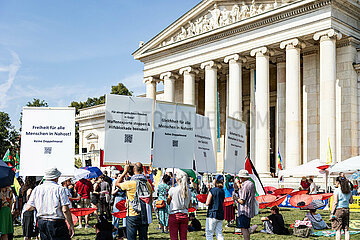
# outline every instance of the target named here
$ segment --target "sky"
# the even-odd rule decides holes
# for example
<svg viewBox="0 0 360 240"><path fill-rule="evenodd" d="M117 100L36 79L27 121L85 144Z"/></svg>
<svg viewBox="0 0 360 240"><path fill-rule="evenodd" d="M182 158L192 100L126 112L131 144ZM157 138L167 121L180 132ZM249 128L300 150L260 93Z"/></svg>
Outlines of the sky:
<svg viewBox="0 0 360 240"><path fill-rule="evenodd" d="M74 0L60 1L38 0L0 0L0 110L9 114L12 123L18 130L21 110L23 106L34 98L38 98L47 102L50 107L68 107L72 101L85 101L89 97L97 97L110 92L111 86L116 85L120 82L124 83L135 95L145 93L145 86L143 82L143 64L131 55L138 47L140 41L148 41L197 4L200 0Z"/></svg>

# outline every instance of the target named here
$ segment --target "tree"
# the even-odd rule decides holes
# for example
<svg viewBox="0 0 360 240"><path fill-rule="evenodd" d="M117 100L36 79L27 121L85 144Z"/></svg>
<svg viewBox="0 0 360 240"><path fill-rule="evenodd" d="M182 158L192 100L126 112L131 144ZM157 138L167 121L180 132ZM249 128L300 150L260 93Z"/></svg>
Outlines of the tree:
<svg viewBox="0 0 360 240"><path fill-rule="evenodd" d="M111 94L122 95L132 96L132 94L133 92L128 90L124 84L122 83L118 83L118 85L114 86L111 87Z"/></svg>
<svg viewBox="0 0 360 240"><path fill-rule="evenodd" d="M17 150L19 146L19 140L18 142L19 135L17 131L15 130L14 126L11 125L10 118L8 114L4 112L0 112L0 158L2 158L5 153L9 148L12 156Z"/></svg>
<svg viewBox="0 0 360 240"><path fill-rule="evenodd" d="M34 98L32 102L28 102L26 105L26 106L31 107L48 107L47 101L46 103L44 100L39 100L41 99Z"/></svg>
<svg viewBox="0 0 360 240"><path fill-rule="evenodd" d="M43 100L38 99L34 97L32 102L27 102L26 106L29 107L48 107L48 103ZM21 128L22 124L22 113L21 111L20 121L19 119L20 123L20 132L22 128L22 126Z"/></svg>

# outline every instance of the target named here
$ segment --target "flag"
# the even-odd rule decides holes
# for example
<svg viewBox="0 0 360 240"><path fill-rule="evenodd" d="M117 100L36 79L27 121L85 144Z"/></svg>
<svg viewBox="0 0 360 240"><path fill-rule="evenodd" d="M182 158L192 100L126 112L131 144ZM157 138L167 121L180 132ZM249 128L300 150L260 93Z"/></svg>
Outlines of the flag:
<svg viewBox="0 0 360 240"><path fill-rule="evenodd" d="M3 157L2 161L3 160L5 162L11 162L10 150L8 149Z"/></svg>
<svg viewBox="0 0 360 240"><path fill-rule="evenodd" d="M329 144L327 154L327 160L326 164L331 165L332 163L332 156L330 142L328 137L328 146Z"/></svg>
<svg viewBox="0 0 360 240"><path fill-rule="evenodd" d="M279 150L278 148L278 155L277 153L278 161L278 170L283 170L284 168L283 164Z"/></svg>
<svg viewBox="0 0 360 240"><path fill-rule="evenodd" d="M21 187L19 182L18 181L16 177L14 179L14 183L13 183L17 196L19 196L19 192Z"/></svg>
<svg viewBox="0 0 360 240"><path fill-rule="evenodd" d="M261 195L265 195L266 194L263 186L256 170L248 156L247 157L245 164L245 169L249 172L250 176L250 180L254 183L255 187L255 195L257 196Z"/></svg>
<svg viewBox="0 0 360 240"><path fill-rule="evenodd" d="M16 157L14 157L15 169L18 170L19 170L20 158L18 152L16 152Z"/></svg>

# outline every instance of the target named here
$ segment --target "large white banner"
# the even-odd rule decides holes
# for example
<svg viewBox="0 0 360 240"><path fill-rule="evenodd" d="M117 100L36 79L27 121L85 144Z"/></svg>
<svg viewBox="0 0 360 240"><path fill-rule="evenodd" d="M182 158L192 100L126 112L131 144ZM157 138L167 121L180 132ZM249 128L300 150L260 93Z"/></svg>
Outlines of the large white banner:
<svg viewBox="0 0 360 240"><path fill-rule="evenodd" d="M238 173L239 169L244 169L245 164L246 150L246 123L235 118L227 117L226 128L225 149L224 172L231 173Z"/></svg>
<svg viewBox="0 0 360 240"><path fill-rule="evenodd" d="M153 167L167 168L172 167L176 168L191 169L193 168L193 159L194 155L195 119L196 110L195 106L190 105L178 104L163 102L157 102L156 104L154 116L154 138L153 161Z"/></svg>
<svg viewBox="0 0 360 240"><path fill-rule="evenodd" d="M132 162L140 162L149 165L151 164L151 143L152 133L153 111L153 99L108 94L106 98L105 125L105 136L104 159L104 164L114 165L125 163L126 159Z"/></svg>
<svg viewBox="0 0 360 240"><path fill-rule="evenodd" d="M74 175L74 170L75 134L75 108L59 108L37 107L23 107L22 128L21 139L20 160L20 176L43 176L45 170L53 167L57 167L61 171L63 175Z"/></svg>
<svg viewBox="0 0 360 240"><path fill-rule="evenodd" d="M196 170L199 172L216 173L216 162L211 136L210 126L209 122L209 118L198 114L196 114L195 137L195 143L194 147L196 166Z"/></svg>

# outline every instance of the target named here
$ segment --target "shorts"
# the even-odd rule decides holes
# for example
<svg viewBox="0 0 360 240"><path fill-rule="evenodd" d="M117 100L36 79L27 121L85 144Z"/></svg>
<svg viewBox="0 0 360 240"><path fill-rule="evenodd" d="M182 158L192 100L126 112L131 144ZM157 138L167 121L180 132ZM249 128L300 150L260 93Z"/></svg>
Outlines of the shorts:
<svg viewBox="0 0 360 240"><path fill-rule="evenodd" d="M332 220L332 229L335 230L339 230L343 229L348 230L349 228L349 217L350 213L348 208L337 208L335 212L335 219Z"/></svg>
<svg viewBox="0 0 360 240"><path fill-rule="evenodd" d="M243 228L247 229L250 228L250 224L251 218L248 217L244 215L240 215L239 217L238 215L237 222L237 227L239 228Z"/></svg>
<svg viewBox="0 0 360 240"><path fill-rule="evenodd" d="M90 199L87 199L81 198L78 204L79 208L89 208L90 206Z"/></svg>

